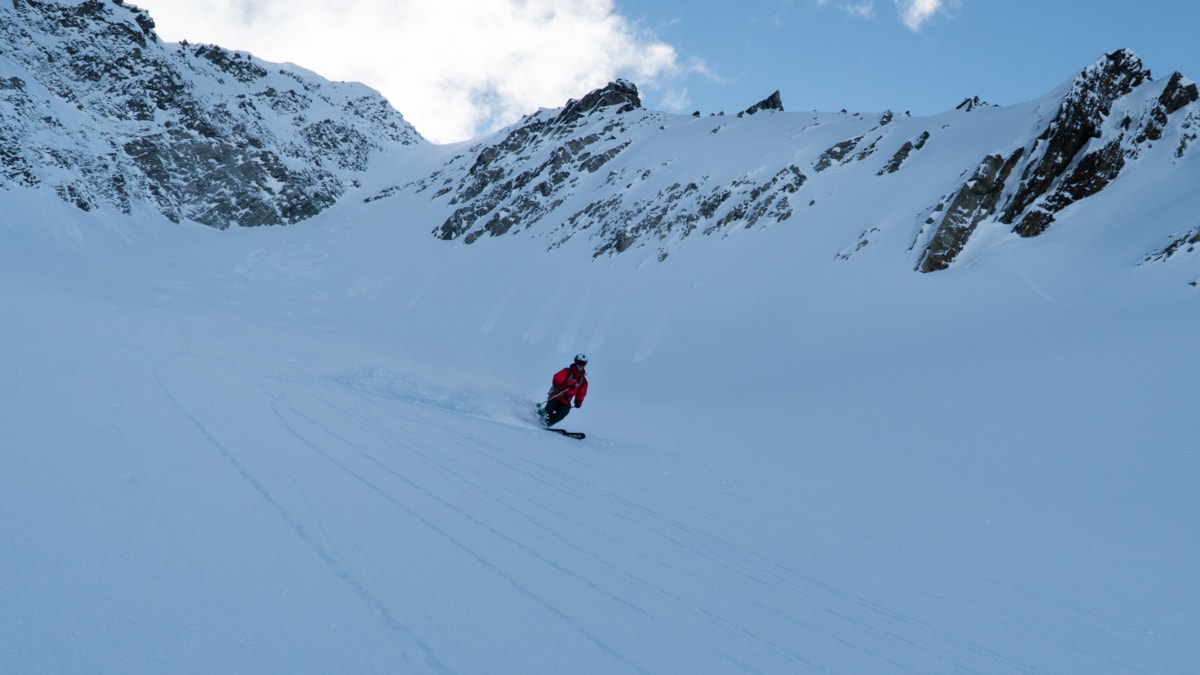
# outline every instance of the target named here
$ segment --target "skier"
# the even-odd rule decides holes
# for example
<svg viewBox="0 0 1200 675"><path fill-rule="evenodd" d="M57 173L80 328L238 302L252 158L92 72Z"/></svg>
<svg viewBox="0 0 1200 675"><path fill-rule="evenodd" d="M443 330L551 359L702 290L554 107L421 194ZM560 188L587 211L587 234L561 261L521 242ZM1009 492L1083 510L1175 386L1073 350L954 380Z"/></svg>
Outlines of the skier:
<svg viewBox="0 0 1200 675"><path fill-rule="evenodd" d="M543 410L543 417L545 426L550 427L559 422L567 416L573 403L575 408L580 408L587 394L588 384L585 371L587 363L587 356L581 353L576 355L572 364L556 373L552 379L552 386L548 394L548 399Z"/></svg>

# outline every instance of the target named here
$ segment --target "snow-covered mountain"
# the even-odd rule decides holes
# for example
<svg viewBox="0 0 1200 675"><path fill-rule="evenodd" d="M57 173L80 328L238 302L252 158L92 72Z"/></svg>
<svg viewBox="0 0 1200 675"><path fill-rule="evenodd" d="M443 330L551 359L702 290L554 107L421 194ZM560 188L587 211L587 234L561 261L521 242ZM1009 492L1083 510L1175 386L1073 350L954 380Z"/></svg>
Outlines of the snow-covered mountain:
<svg viewBox="0 0 1200 675"><path fill-rule="evenodd" d="M693 235L727 235L734 230L775 225L805 227L837 225L847 206L838 197L877 202L853 250L895 228L910 236L920 271L944 270L960 254L981 222L989 221L1027 238L1041 234L1071 204L1102 191L1121 174L1156 173L1185 159L1197 138L1200 115L1198 87L1178 73L1157 84L1134 53L1118 50L1087 68L1058 91L1032 103L1001 111L971 98L949 114L926 119L893 114L784 114L779 93L733 117L685 118L641 109L635 86L619 81L555 111L543 111L456 156L417 189L432 189L452 213L434 234L469 241L523 229L537 230L556 244L582 234L592 242L597 255L650 245L664 259L676 243Z"/></svg>
<svg viewBox="0 0 1200 675"><path fill-rule="evenodd" d="M146 12L117 1L45 2L18 0L0 10L0 69L0 189L25 186L51 190L84 211L110 207L128 215L137 207L152 208L176 222L185 219L216 227L294 223L332 206L370 168L372 156L424 141L378 93L360 84L332 83L296 66L265 63L249 55L207 45L164 44L153 31L154 23Z"/></svg>
<svg viewBox="0 0 1200 675"><path fill-rule="evenodd" d="M874 203L825 253L845 257L880 239L922 272L950 267L975 237L996 229L1034 238L1065 217L1070 206L1105 190L1126 197L1160 174L1187 174L1200 128L1200 92L1180 72L1156 81L1137 56L1125 49L1108 54L1041 99L1008 108L990 106L975 97L943 115L920 119L890 111L872 114L784 112L779 92L733 116L681 116L643 109L634 83L618 81L555 110L543 110L489 137L456 147L453 156L419 151L425 142L378 94L358 84L333 84L296 66L271 64L214 46L163 44L146 13L128 5L95 0L79 3L17 1L0 16L7 76L0 86L2 187L33 186L52 191L85 211L105 206L126 213L141 204L177 221L187 219L214 227L294 223L321 212L343 198L387 199L401 213L413 199L430 199L439 206L433 236L472 243L483 237L525 233L545 239L548 246L583 237L595 256L640 249L664 259L683 241L696 236L725 237L740 229L774 226L844 230L847 205ZM1166 258L1200 234L1194 223L1151 223L1165 240L1126 255ZM359 189L368 173L384 177L384 187L362 196ZM1193 197L1186 191L1161 197L1170 203Z"/></svg>
<svg viewBox="0 0 1200 675"><path fill-rule="evenodd" d="M634 85L621 81L487 137L445 147L424 142L372 91L208 46L162 45L144 12L117 3L14 0L0 10L0 536L0 673L440 673L528 675L651 673L1192 673L1200 655L1200 455L1196 449L1200 271L1195 86L1180 76L1153 81L1133 53L1114 51L1039 100L1001 109L974 98L940 116L787 112L776 95L738 116L677 116L642 109ZM582 442L543 432L529 416L553 374L581 350L589 354L590 396L562 425L589 434Z"/></svg>

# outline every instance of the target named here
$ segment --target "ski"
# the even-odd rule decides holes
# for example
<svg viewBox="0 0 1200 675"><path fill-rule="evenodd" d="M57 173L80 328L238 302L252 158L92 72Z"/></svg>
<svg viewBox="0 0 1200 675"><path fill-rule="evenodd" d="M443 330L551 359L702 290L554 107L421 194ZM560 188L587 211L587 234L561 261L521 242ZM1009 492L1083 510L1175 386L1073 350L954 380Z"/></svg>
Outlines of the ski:
<svg viewBox="0 0 1200 675"><path fill-rule="evenodd" d="M542 426L547 430L582 441L585 437L585 434L581 432L573 432L560 429ZM547 421L545 415L544 403L537 403L535 406L535 416L543 425Z"/></svg>
<svg viewBox="0 0 1200 675"><path fill-rule="evenodd" d="M558 433L565 436L579 440L583 439L587 436L582 432L573 432L560 429L552 428L546 428L546 430Z"/></svg>

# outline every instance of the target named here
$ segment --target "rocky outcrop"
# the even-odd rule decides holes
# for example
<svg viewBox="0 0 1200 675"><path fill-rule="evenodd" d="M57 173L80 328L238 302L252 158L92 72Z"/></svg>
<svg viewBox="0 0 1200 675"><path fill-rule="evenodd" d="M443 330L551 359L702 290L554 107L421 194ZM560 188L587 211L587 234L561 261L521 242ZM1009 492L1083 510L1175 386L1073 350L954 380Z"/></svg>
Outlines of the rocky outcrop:
<svg viewBox="0 0 1200 675"><path fill-rule="evenodd" d="M24 48L5 51L18 70L0 85L0 186L45 186L84 211L108 206L127 213L140 203L175 221L190 220L217 228L294 223L327 209L368 169L373 152L423 142L414 130L380 95L360 85L333 84L294 67L274 65L215 46L161 43L148 14L127 4L90 0L79 3L13 0L12 10L0 12L0 40Z"/></svg>
<svg viewBox="0 0 1200 675"><path fill-rule="evenodd" d="M746 175L729 185L718 185L704 190L697 183L675 184L649 198L627 202L619 199L591 205L567 219L571 227L589 228L595 225L602 243L593 255L622 252L646 237L661 241L669 237L685 238L698 229L705 235L712 235L734 225L749 229L764 221L780 223L791 217L794 210L788 195L794 195L807 182L807 176L793 164L782 169L761 185ZM667 257L664 250L659 259Z"/></svg>
<svg viewBox="0 0 1200 675"><path fill-rule="evenodd" d="M818 172L826 171L836 163L842 163L847 160L862 140L863 136L853 138L842 141L830 147L823 152L821 154L813 164L813 169Z"/></svg>
<svg viewBox="0 0 1200 675"><path fill-rule="evenodd" d="M953 261L979 223L991 217L1024 238L1042 234L1054 221L1056 214L1071 204L1098 193L1119 176L1129 158L1137 156L1143 146L1160 138L1170 116L1197 100L1197 88L1177 73L1170 78L1153 105L1136 119L1127 113L1119 125L1106 124L1118 103L1152 78L1134 53L1124 50L1112 52L1079 74L1055 114L1030 145L1017 150L1001 165L993 155L985 159L981 167L997 167L994 179L989 171L977 172L955 192L951 202L970 207L965 211L952 208L926 222L935 227L919 257L917 269L924 272L945 268ZM1009 186L1008 175L1015 171L1021 178ZM1188 143L1184 134L1179 156ZM974 101L964 102L968 109L975 107ZM978 192L986 186L986 196Z"/></svg>
<svg viewBox="0 0 1200 675"><path fill-rule="evenodd" d="M1168 80L1165 88L1150 109L1146 111L1139 123L1135 123L1132 117L1126 116L1122 122L1122 128L1132 132L1135 143L1139 145L1160 140L1171 116L1188 105L1200 99L1196 83L1187 81L1179 72L1175 72ZM1181 139L1181 147L1175 156L1180 157L1186 149L1186 143L1195 138L1195 133L1185 133L1193 127L1194 116L1189 116L1181 126L1185 131Z"/></svg>
<svg viewBox="0 0 1200 675"><path fill-rule="evenodd" d="M591 92L579 100L570 99L551 125L570 125L585 116L606 108L614 108L621 113L629 112L642 107L639 95L636 86L627 80L615 80L604 87Z"/></svg>
<svg viewBox="0 0 1200 675"><path fill-rule="evenodd" d="M887 173L896 173L913 152L922 149L930 137L929 131L924 131L913 141L906 141L883 168L876 174L881 176Z"/></svg>
<svg viewBox="0 0 1200 675"><path fill-rule="evenodd" d="M946 268L961 251L979 223L994 213L1008 177L1021 157L1022 151L1018 150L1006 160L1000 155L987 156L968 180L948 201L934 208L941 218L930 218L926 224L938 223L938 227L919 260L917 269L922 272L930 272Z"/></svg>
<svg viewBox="0 0 1200 675"><path fill-rule="evenodd" d="M1054 221L1054 215L1071 204L1099 192L1120 174L1128 158L1136 157L1147 143L1159 140L1170 116L1198 98L1196 84L1185 82L1179 73L1172 74L1156 101L1137 123L1128 113L1120 124L1121 133L1105 140L1100 129L1116 101L1150 79L1150 74L1130 51L1120 51L1111 54L1081 75L1060 109L1059 114L1038 140L1045 141L1045 151L1039 163L1028 168L1021 186L1002 213L1001 222L1014 225L1013 232L1027 237L1040 235Z"/></svg>
<svg viewBox="0 0 1200 675"><path fill-rule="evenodd" d="M1200 244L1200 227L1196 227L1174 239L1169 244L1160 250L1156 251L1145 258L1144 262L1163 262L1179 254L1191 254L1196 252L1196 246Z"/></svg>
<svg viewBox="0 0 1200 675"><path fill-rule="evenodd" d="M958 110L969 112L981 107L989 107L990 105L977 96L975 96L963 100L956 108Z"/></svg>
<svg viewBox="0 0 1200 675"><path fill-rule="evenodd" d="M1150 74L1135 55L1126 50L1111 53L1076 77L1071 91L1061 104L1057 114L1037 139L1030 153L1030 161L1023 172L1020 183L1002 211L1000 221L1007 224L1015 224L1013 230L1023 236L1034 236L1041 233L1052 219L1053 207L1027 211L1034 202L1050 192L1051 188L1074 164L1076 158L1089 142L1100 136L1101 125L1110 112L1115 100L1130 93L1149 78ZM1114 168L1102 162L1092 162L1093 166L1112 178L1119 172L1119 167ZM1088 182L1085 177L1077 176L1073 179L1078 183Z"/></svg>
<svg viewBox="0 0 1200 675"><path fill-rule="evenodd" d="M739 117L746 115L752 115L763 110L784 111L780 91L776 90L775 92L765 99L751 106L744 111L738 114Z"/></svg>

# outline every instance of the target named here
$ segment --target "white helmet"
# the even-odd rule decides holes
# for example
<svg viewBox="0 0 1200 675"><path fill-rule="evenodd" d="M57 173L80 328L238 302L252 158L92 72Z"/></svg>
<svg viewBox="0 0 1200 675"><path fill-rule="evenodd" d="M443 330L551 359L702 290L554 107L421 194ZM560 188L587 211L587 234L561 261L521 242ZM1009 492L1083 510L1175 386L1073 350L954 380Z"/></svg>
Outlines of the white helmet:
<svg viewBox="0 0 1200 675"><path fill-rule="evenodd" d="M577 353L574 358L574 364L582 368L586 366L588 361L586 354L582 353Z"/></svg>

